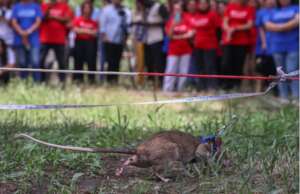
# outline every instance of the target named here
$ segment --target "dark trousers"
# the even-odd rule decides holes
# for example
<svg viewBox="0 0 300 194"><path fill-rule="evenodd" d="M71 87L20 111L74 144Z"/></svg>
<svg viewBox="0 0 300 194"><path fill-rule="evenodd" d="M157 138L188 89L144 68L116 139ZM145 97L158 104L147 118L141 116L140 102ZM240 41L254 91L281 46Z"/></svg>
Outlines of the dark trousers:
<svg viewBox="0 0 300 194"><path fill-rule="evenodd" d="M257 56L256 59L257 63L256 64L256 71L262 75L267 76L272 75L276 75L276 69L274 61L272 56L262 55L261 56Z"/></svg>
<svg viewBox="0 0 300 194"><path fill-rule="evenodd" d="M200 49L196 49L195 52L195 65L199 70L198 72L201 74L211 74L209 75L215 74L213 75L217 74L217 58L216 51L215 49L207 50ZM199 84L198 87L200 89L216 89L218 83L217 79L201 79L200 77L200 81L197 83Z"/></svg>
<svg viewBox="0 0 300 194"><path fill-rule="evenodd" d="M104 43L104 45L105 57L108 64L108 71L119 71L121 58L122 56L123 49L123 45L121 44L108 43ZM118 81L118 76L116 75L107 75L107 81L111 83L117 83Z"/></svg>
<svg viewBox="0 0 300 194"><path fill-rule="evenodd" d="M255 71L261 75L266 76L272 75L274 76L277 74L276 67L275 63L272 56L268 55L258 55L260 56L256 56L256 64ZM278 96L278 88L277 85L273 91L274 95ZM267 87L269 83L268 81L263 81L262 84L262 86Z"/></svg>
<svg viewBox="0 0 300 194"><path fill-rule="evenodd" d="M75 48L74 52L75 56L74 55L75 63L75 70L83 70L83 66L85 62L87 63L89 72L90 71L96 71L97 50L97 41L96 39L94 40L76 40L75 43ZM81 82L82 82L84 77L83 74L75 74L74 76L74 80ZM96 76L91 74L88 75L89 82L94 83L95 83L96 79Z"/></svg>
<svg viewBox="0 0 300 194"><path fill-rule="evenodd" d="M61 70L65 70L66 68L66 63L65 65L66 60L65 53L65 45L63 44L42 44L41 49L41 63L42 68L46 69L47 68L47 64L45 64L45 61L50 49L53 49L58 63L60 71ZM59 73L59 78L61 82L64 82L65 78L65 74L63 73ZM46 73L42 73L41 78L42 76L42 81L46 81L48 77L47 75L49 75Z"/></svg>
<svg viewBox="0 0 300 194"><path fill-rule="evenodd" d="M163 44L163 42L159 42L157 43L149 44L145 44L144 50L145 64L146 67L148 72L155 72L164 73L165 71L166 66L166 62L164 54L162 50ZM163 77L160 77L160 81L162 84L162 81ZM148 77L153 80L154 77Z"/></svg>
<svg viewBox="0 0 300 194"><path fill-rule="evenodd" d="M0 85L4 85L8 84L8 83L10 79L10 72L4 72L0 77Z"/></svg>
<svg viewBox="0 0 300 194"><path fill-rule="evenodd" d="M225 47L224 45L223 56L221 66L221 70L222 74L227 75L243 75L243 67L244 65L247 52L247 46L233 45L226 45ZM222 80L222 81L224 89L231 89L235 87L240 87L241 82L242 81L237 79L235 80L227 79Z"/></svg>

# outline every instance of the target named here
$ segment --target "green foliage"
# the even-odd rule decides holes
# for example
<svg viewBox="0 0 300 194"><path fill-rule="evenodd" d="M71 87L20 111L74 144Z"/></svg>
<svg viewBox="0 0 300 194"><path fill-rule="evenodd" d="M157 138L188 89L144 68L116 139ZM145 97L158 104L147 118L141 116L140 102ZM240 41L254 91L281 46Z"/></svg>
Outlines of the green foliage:
<svg viewBox="0 0 300 194"><path fill-rule="evenodd" d="M189 132L195 135L205 135L214 133L216 129L227 123L233 114L237 115L239 120L224 136L224 149L232 163L232 167L225 169L221 168L218 162L212 162L210 166L211 170L206 172L198 172L199 178L192 182L186 177L181 177L170 185L158 187L168 193L172 190L184 192L185 188L195 186L194 193L298 193L299 181L299 159L298 141L299 133L299 119L298 108L291 106L284 106L275 108L262 102L265 97L222 102L161 106L124 106L117 108L102 108L96 109L37 111L0 111L0 183L13 183L17 185L17 193L31 193L36 187L50 193L72 193L76 192L79 180L83 177L101 177L106 167L100 159L105 156L101 154L76 153L47 148L23 139L13 139L16 133L25 132L43 140L58 144L95 147L133 147L143 139L160 130L176 129ZM152 93L144 91L136 91L120 88L109 87L105 88L68 86L65 90L44 85L35 85L29 82L24 84L14 80L8 87L0 88L0 103L37 104L101 104L152 100ZM133 177L129 177L125 182L111 181L96 188L99 193L111 193L127 188L120 193L153 193L157 187L157 181L148 181L146 177L139 177L143 180L132 182ZM167 98L158 93L159 99ZM125 187L127 183L132 186Z"/></svg>

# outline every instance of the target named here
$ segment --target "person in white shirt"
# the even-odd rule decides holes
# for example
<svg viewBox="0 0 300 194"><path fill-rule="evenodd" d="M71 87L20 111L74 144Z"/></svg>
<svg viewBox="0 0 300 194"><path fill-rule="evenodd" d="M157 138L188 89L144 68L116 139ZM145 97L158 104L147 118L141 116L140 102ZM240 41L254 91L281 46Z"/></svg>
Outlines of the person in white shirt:
<svg viewBox="0 0 300 194"><path fill-rule="evenodd" d="M0 38L4 40L5 40L6 44L8 45L12 45L14 39L13 32L12 28L11 28L9 23L12 15L12 11L10 7L10 1L8 0L4 0L0 1Z"/></svg>
<svg viewBox="0 0 300 194"><path fill-rule="evenodd" d="M15 66L15 57L13 51L12 53L12 49L8 49L8 47L4 40L2 39L0 39L0 67L11 68ZM8 83L10 76L9 72L8 72L4 70L0 70L0 84L3 83Z"/></svg>
<svg viewBox="0 0 300 194"><path fill-rule="evenodd" d="M165 58L166 58L163 52L163 46L165 37L164 28L165 24L169 17L169 13L165 5L158 1L150 0L139 0L144 7L144 15L145 19L144 23L145 29L145 36L144 40L145 44L144 54L145 58L145 65L148 72L158 72L163 73L165 70L165 62L166 64Z"/></svg>
<svg viewBox="0 0 300 194"><path fill-rule="evenodd" d="M0 39L1 39L5 42L5 46L7 50L7 53L9 53L9 57L8 58L11 64L15 64L15 54L12 48L13 43L14 39L13 31L10 25L10 22L12 14L11 4L11 0L3 0L1 1L0 2ZM0 73L1 75L1 70Z"/></svg>
<svg viewBox="0 0 300 194"><path fill-rule="evenodd" d="M120 62L122 55L123 49L127 39L129 26L131 19L131 14L130 10L122 5L122 0L112 0L112 3L103 8L100 19L100 35L102 39L104 44L105 56L106 60L108 63L108 71L119 71ZM107 81L114 84L118 82L118 76L114 75L107 75Z"/></svg>

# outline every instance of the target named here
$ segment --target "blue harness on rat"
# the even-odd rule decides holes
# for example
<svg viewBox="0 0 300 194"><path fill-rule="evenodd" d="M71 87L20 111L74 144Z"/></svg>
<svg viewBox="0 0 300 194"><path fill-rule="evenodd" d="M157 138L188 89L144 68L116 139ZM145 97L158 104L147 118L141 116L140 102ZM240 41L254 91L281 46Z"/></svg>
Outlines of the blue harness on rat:
<svg viewBox="0 0 300 194"><path fill-rule="evenodd" d="M237 117L234 115L233 115L230 121L227 125L225 125L218 130L217 131L215 135L201 136L199 138L200 144L208 144L212 145L212 155L215 155L218 150L221 146L222 145L222 141L221 136L224 135L225 131L228 127L230 127L237 121Z"/></svg>
<svg viewBox="0 0 300 194"><path fill-rule="evenodd" d="M211 144L212 146L212 153L213 155L217 152L218 148L219 146L220 148L220 143L219 145L216 141L217 137L214 135L210 135L208 136L200 136L199 138L200 144ZM220 140L222 139L219 136Z"/></svg>

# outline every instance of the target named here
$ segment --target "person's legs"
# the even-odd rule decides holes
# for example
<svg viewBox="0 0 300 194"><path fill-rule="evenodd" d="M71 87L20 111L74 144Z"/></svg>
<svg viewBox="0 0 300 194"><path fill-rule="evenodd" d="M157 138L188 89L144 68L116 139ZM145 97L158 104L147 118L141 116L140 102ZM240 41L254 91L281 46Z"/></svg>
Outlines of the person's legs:
<svg viewBox="0 0 300 194"><path fill-rule="evenodd" d="M50 46L49 44L43 44L41 45L40 54L40 64L41 68L45 69L47 68L46 59L47 56L51 47ZM41 76L41 81L45 82L47 78L47 73L43 73L42 71Z"/></svg>
<svg viewBox="0 0 300 194"><path fill-rule="evenodd" d="M53 47L55 54L57 62L58 62L59 70L65 70L66 68L66 66L65 61L66 63L65 56L65 45L63 44L55 44L57 45L53 45ZM59 73L59 78L61 82L64 82L65 81L65 77L66 77L64 73Z"/></svg>
<svg viewBox="0 0 300 194"><path fill-rule="evenodd" d="M111 55L112 52L111 49L112 51L111 44L106 42L104 43L103 44L104 51L105 55L105 58L108 64L107 70L110 68L108 67L112 65L109 64L113 63L111 61L112 56L111 58L112 53ZM109 83L111 79L111 76L110 75L106 75L106 79Z"/></svg>
<svg viewBox="0 0 300 194"><path fill-rule="evenodd" d="M180 57L178 66L179 72L177 73L183 74L187 74L190 66L191 54L186 54ZM178 79L177 90L178 91L183 91L186 83L187 77L181 77Z"/></svg>
<svg viewBox="0 0 300 194"><path fill-rule="evenodd" d="M168 56L167 59L167 65L165 73L177 73L178 71L178 67L179 57L177 56ZM167 92L171 92L174 91L176 83L177 78L173 76L166 76L164 77L163 86L163 91Z"/></svg>
<svg viewBox="0 0 300 194"><path fill-rule="evenodd" d="M233 75L243 75L243 71L246 57L247 53L247 46L233 46L233 59L232 70ZM235 84L233 85L239 88L241 84L241 80L237 79L236 80L232 80L232 82Z"/></svg>
<svg viewBox="0 0 300 194"><path fill-rule="evenodd" d="M229 45L225 45L227 46L224 46L223 54L222 58L221 69L222 74L226 75L230 75L233 74L233 68L234 59L233 61L234 56L233 52L233 46ZM221 79L221 81L223 84L224 89L231 89L233 88L233 84L232 80L226 79Z"/></svg>
<svg viewBox="0 0 300 194"><path fill-rule="evenodd" d="M9 72L4 72L4 73L0 75L0 86L3 85L5 85L9 83L9 81L10 77Z"/></svg>
<svg viewBox="0 0 300 194"><path fill-rule="evenodd" d="M87 41L85 42L86 46L86 61L88 65L88 70L91 71L96 71L97 69L96 65L97 63L97 41L93 40L89 41ZM96 76L91 74L87 76L89 77L88 78L90 83L96 83Z"/></svg>
<svg viewBox="0 0 300 194"><path fill-rule="evenodd" d="M201 49L196 49L195 52L195 64L197 71L198 69L197 73L202 74L204 74L205 73L204 64L203 50ZM200 90L205 90L207 86L206 87L205 79L201 78L195 78L197 85L197 89Z"/></svg>
<svg viewBox="0 0 300 194"><path fill-rule="evenodd" d="M297 51L295 52L291 52L287 53L286 60L286 72L284 73L289 73L294 71L299 70L299 52ZM293 98L299 98L299 80L293 80L289 83L289 87L291 91L291 93Z"/></svg>
<svg viewBox="0 0 300 194"><path fill-rule="evenodd" d="M276 65L277 68L280 68L280 66L285 73L286 71L286 54L284 53L276 53L274 54L273 55L274 61ZM279 96L284 99L287 99L288 97L288 83L286 82L281 82L278 84L279 92Z"/></svg>
<svg viewBox="0 0 300 194"><path fill-rule="evenodd" d="M199 69L197 65L196 55L196 51L194 50L192 54L191 59L189 70L189 74L197 74L199 73ZM187 78L187 84L192 86L196 86L199 80L200 79L194 78Z"/></svg>
<svg viewBox="0 0 300 194"><path fill-rule="evenodd" d="M82 41L78 40L76 40L75 43L75 47L74 51L75 53L75 57L74 55L75 62L74 66L75 70L83 70L84 58L83 59L84 50ZM83 82L83 74L74 74L74 81L81 82Z"/></svg>
<svg viewBox="0 0 300 194"><path fill-rule="evenodd" d="M213 75L217 74L217 61L216 50L212 49L213 50L205 50L203 53L204 64L205 70L205 74ZM218 80L216 79L206 79L206 85L208 89L216 89L216 88L218 84Z"/></svg>
<svg viewBox="0 0 300 194"><path fill-rule="evenodd" d="M106 49L105 51L106 55L106 59L108 62L108 71L119 71L121 56L122 58L123 46L118 44L106 43ZM108 75L107 78L108 81L112 83L117 83L118 81L118 76L116 75Z"/></svg>
<svg viewBox="0 0 300 194"><path fill-rule="evenodd" d="M153 72L157 72L161 73L165 72L166 64L165 66L164 54L162 49L163 45L163 42L157 42L159 43L155 43L150 46L151 51L152 55L153 68ZM160 86L163 80L163 77L158 77L159 81L159 84Z"/></svg>
<svg viewBox="0 0 300 194"><path fill-rule="evenodd" d="M147 44L145 44L144 47L144 51L145 65L147 69L147 72L154 72L154 66L153 68L154 58L152 52L151 45ZM150 76L149 79L152 79Z"/></svg>
<svg viewBox="0 0 300 194"><path fill-rule="evenodd" d="M26 59L26 50L24 46L18 46L16 47L15 48L15 49L17 57L17 67L22 68L28 68L27 60ZM21 70L20 75L21 79L26 79L28 76L28 72L22 71Z"/></svg>
<svg viewBox="0 0 300 194"><path fill-rule="evenodd" d="M107 61L105 57L106 56L105 54L104 43L101 39L99 42L99 48L100 64L100 71L105 71L105 62ZM104 75L100 75L100 80L103 81L104 81Z"/></svg>
<svg viewBox="0 0 300 194"><path fill-rule="evenodd" d="M36 69L40 68L40 47L38 46L36 47L31 47L29 52L30 58L30 63L34 69ZM41 73L39 72L33 72L33 77L34 81L39 82L41 81Z"/></svg>

